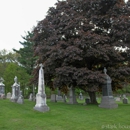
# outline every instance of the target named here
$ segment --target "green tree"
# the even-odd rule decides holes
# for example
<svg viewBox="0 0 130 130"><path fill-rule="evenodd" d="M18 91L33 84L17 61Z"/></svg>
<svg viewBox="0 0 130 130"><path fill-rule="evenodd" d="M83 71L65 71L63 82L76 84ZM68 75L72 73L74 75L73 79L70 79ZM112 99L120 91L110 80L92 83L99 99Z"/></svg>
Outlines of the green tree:
<svg viewBox="0 0 130 130"><path fill-rule="evenodd" d="M18 49L20 50L12 49L21 56L18 57L18 62L24 67L26 67L24 68L28 71L26 72L31 75L33 69L35 64L36 59L33 55L33 42L32 42L29 40L33 37L33 33L32 33L28 31L25 37L22 37L24 41L20 42L21 45L23 45L23 48Z"/></svg>
<svg viewBox="0 0 130 130"><path fill-rule="evenodd" d="M130 74L130 69L126 63L130 59L128 54L130 53L130 7L129 2L125 4L124 0L68 0L64 1L57 1L56 6L49 9L46 18L40 21L33 31L34 36L32 41L36 44L34 46L35 54L38 58L37 64L44 63L45 69L45 79L47 83L54 81L53 82L53 86L63 88L66 86L80 87L80 88L89 93L92 102L96 104L96 99L95 92L99 90L100 85L103 81L103 68L106 67L108 71L107 71L113 81L113 89L120 84L120 82L128 81L128 78ZM118 49L122 47L125 48L125 51ZM35 74L37 74L37 70L36 68Z"/></svg>
<svg viewBox="0 0 130 130"><path fill-rule="evenodd" d="M25 87L28 85L30 77L29 73L28 75L27 73L25 69L25 68L22 67L15 63L10 63L5 70L3 77L5 81L4 83L5 85L6 94L8 92L12 92L12 88L11 87L14 83L14 77L17 76L18 80L18 82L20 82L21 89L24 91Z"/></svg>
<svg viewBox="0 0 130 130"><path fill-rule="evenodd" d="M4 49L0 51L0 76L3 77L4 72L6 68L8 65L8 64L13 63L18 63L18 60L17 60L19 56L19 54L17 53L13 53L15 52L8 51Z"/></svg>

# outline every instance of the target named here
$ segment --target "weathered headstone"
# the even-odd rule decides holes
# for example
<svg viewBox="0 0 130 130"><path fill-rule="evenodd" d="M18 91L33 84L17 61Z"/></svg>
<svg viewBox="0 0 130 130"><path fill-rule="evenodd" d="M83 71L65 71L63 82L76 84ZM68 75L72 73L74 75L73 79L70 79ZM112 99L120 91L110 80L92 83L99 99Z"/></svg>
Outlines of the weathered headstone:
<svg viewBox="0 0 130 130"><path fill-rule="evenodd" d="M123 104L128 104L128 98L123 98Z"/></svg>
<svg viewBox="0 0 130 130"><path fill-rule="evenodd" d="M121 98L120 97L116 97L115 100L115 101L120 102L121 100Z"/></svg>
<svg viewBox="0 0 130 130"><path fill-rule="evenodd" d="M69 102L67 103L72 104L77 104L77 102L75 92L75 88L71 86L69 89Z"/></svg>
<svg viewBox="0 0 130 130"><path fill-rule="evenodd" d="M4 80L1 76L0 81L0 99L4 99L5 97L5 85L3 83Z"/></svg>
<svg viewBox="0 0 130 130"><path fill-rule="evenodd" d="M11 99L11 94L12 93L8 92L6 97L7 99Z"/></svg>
<svg viewBox="0 0 130 130"><path fill-rule="evenodd" d="M22 104L24 103L24 100L22 95L22 91L20 91L19 96L17 102L17 103Z"/></svg>
<svg viewBox="0 0 130 130"><path fill-rule="evenodd" d="M44 80L44 74L43 65L41 64L40 66L39 73L38 88L38 93L36 95L36 104L34 108L34 110L41 111L39 112L44 112L49 111L50 108L47 106L46 101L45 87Z"/></svg>
<svg viewBox="0 0 130 130"><path fill-rule="evenodd" d="M57 102L56 98L56 94L51 94L51 98L50 101L53 102Z"/></svg>
<svg viewBox="0 0 130 130"><path fill-rule="evenodd" d="M58 88L58 95L56 95L56 101L63 101L63 97L61 96L61 92Z"/></svg>
<svg viewBox="0 0 130 130"><path fill-rule="evenodd" d="M83 100L83 96L80 90L79 99L82 100Z"/></svg>
<svg viewBox="0 0 130 130"><path fill-rule="evenodd" d="M85 101L86 104L90 104L91 102L90 98L86 98Z"/></svg>
<svg viewBox="0 0 130 130"><path fill-rule="evenodd" d="M14 80L15 82L12 86L12 92L11 101L13 102L17 102L20 92L20 86L17 82L17 76L15 76Z"/></svg>
<svg viewBox="0 0 130 130"><path fill-rule="evenodd" d="M29 96L29 101L33 101L33 94L31 92Z"/></svg>
<svg viewBox="0 0 130 130"><path fill-rule="evenodd" d="M63 101L66 102L67 102L67 97L64 93L63 97Z"/></svg>
<svg viewBox="0 0 130 130"><path fill-rule="evenodd" d="M85 103L82 105L87 105L91 103L91 101L89 97L85 98Z"/></svg>
<svg viewBox="0 0 130 130"><path fill-rule="evenodd" d="M56 95L56 101L63 101L63 97L58 95Z"/></svg>
<svg viewBox="0 0 130 130"><path fill-rule="evenodd" d="M117 108L118 107L118 103L117 105L113 96L111 84L112 80L111 79L107 74L106 72L107 72L106 68L104 68L104 83L102 83L102 97L101 102L99 106L99 107L104 108Z"/></svg>
<svg viewBox="0 0 130 130"><path fill-rule="evenodd" d="M123 97L122 102L123 100L123 104L128 104L128 99L124 93Z"/></svg>

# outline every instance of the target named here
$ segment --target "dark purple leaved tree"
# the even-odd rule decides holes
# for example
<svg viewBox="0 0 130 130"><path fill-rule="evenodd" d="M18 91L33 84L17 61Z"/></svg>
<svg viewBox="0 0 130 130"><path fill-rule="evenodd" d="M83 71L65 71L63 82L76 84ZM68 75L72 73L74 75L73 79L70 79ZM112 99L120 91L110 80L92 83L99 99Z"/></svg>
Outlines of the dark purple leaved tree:
<svg viewBox="0 0 130 130"><path fill-rule="evenodd" d="M130 70L128 66L130 47L130 5L122 0L68 0L64 1L57 1L56 6L49 9L46 18L45 18L39 22L33 31L34 34L33 41L35 43L34 50L36 56L38 56L38 59L37 63L44 63L45 69L45 79L47 83L53 82L53 87L57 87L61 88L73 86L74 87L78 87L89 93L92 103L97 103L96 98L95 92L99 90L100 85L103 81L103 68L106 67L107 68L107 72L113 81L113 88L115 89L120 86L121 82L127 81ZM123 51L119 48L125 48L125 51Z"/></svg>

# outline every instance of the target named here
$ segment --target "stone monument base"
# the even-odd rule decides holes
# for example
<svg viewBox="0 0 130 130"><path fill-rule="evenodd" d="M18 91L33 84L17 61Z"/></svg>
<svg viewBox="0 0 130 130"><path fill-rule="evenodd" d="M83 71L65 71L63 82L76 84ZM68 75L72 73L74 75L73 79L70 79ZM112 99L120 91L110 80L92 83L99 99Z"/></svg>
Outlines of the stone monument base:
<svg viewBox="0 0 130 130"><path fill-rule="evenodd" d="M99 107L104 108L112 109L113 108L117 108L118 107L118 103L117 105L113 96L102 96L101 102L99 106Z"/></svg>
<svg viewBox="0 0 130 130"><path fill-rule="evenodd" d="M36 110L42 112L50 111L48 110L51 109L47 106L43 106L37 107L35 105L34 110Z"/></svg>
<svg viewBox="0 0 130 130"><path fill-rule="evenodd" d="M34 110L41 111L39 112L44 112L49 111L49 108L46 104L46 94L42 94L38 93L36 96L36 104L34 108Z"/></svg>

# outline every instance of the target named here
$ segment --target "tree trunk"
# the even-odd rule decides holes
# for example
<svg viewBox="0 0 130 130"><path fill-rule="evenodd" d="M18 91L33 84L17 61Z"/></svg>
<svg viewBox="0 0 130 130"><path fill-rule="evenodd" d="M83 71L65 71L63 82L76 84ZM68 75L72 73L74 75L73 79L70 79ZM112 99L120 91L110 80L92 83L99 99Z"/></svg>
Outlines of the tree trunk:
<svg viewBox="0 0 130 130"><path fill-rule="evenodd" d="M91 103L94 104L98 104L97 100L96 99L96 92L91 92L89 91L88 93L90 97Z"/></svg>

